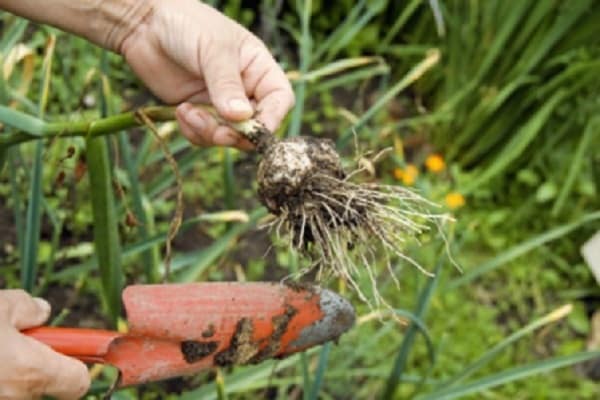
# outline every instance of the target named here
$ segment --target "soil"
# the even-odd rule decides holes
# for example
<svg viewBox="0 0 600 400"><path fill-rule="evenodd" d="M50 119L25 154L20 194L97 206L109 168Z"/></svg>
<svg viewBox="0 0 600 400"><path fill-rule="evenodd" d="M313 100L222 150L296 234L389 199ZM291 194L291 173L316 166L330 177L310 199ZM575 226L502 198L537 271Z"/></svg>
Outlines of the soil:
<svg viewBox="0 0 600 400"><path fill-rule="evenodd" d="M259 164L257 175L259 197L264 205L275 215L279 215L286 210L290 211L297 210L311 200L312 186L319 182L323 184L322 180L312 179L316 174L331 176L342 180L345 174L342 168L340 158L334 147L334 143L328 139L324 139L300 136L289 138L273 143L267 150Z"/></svg>
<svg viewBox="0 0 600 400"><path fill-rule="evenodd" d="M231 340L229 348L220 352L215 355L215 365L222 367L237 364L244 364L259 352L258 344L253 342L253 323L251 319L247 318L242 318L237 323L235 332Z"/></svg>
<svg viewBox="0 0 600 400"><path fill-rule="evenodd" d="M186 341L181 341L181 351L184 358L187 363L193 363L199 361L213 353L218 348L219 342L217 341L202 342L194 340L190 340Z"/></svg>
<svg viewBox="0 0 600 400"><path fill-rule="evenodd" d="M203 338L208 338L213 337L216 331L215 327L213 324L209 324L209 325L201 334Z"/></svg>
<svg viewBox="0 0 600 400"><path fill-rule="evenodd" d="M281 348L281 338L285 333L291 319L298 313L297 309L290 305L286 305L284 314L273 316L272 321L274 329L272 334L267 338L260 341L253 340L254 329L252 320L248 318L242 318L237 325L229 347L215 355L215 364L222 367L232 365L256 364L279 355Z"/></svg>
<svg viewBox="0 0 600 400"><path fill-rule="evenodd" d="M288 304L285 312L283 315L275 316L272 319L274 330L273 334L267 339L267 344L253 357L249 361L250 364L256 364L273 357L279 354L281 350L281 338L285 333L291 319L297 314L298 310Z"/></svg>

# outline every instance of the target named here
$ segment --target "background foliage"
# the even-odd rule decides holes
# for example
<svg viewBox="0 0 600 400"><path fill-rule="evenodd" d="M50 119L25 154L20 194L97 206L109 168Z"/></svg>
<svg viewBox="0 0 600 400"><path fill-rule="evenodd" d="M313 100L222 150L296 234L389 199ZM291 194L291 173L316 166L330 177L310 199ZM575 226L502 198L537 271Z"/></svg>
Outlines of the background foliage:
<svg viewBox="0 0 600 400"><path fill-rule="evenodd" d="M204 373L200 375L118 392L114 398L421 398L598 398L599 386L588 378L597 353L585 352L590 316L599 304L600 292L579 254L579 246L600 227L600 59L600 7L597 1L419 1L296 1L264 0L259 3L230 0L211 3L262 36L294 81L297 103L281 131L281 135L309 134L334 138L350 164L355 157L354 131L361 150L394 147L393 155L377 166L377 180L412 186L456 215L451 236L452 253L464 271L453 269L435 237L407 251L437 275L432 280L409 268L400 269L401 291L389 284L383 265L380 277L383 293L408 322L408 327L359 303L340 281L328 284L354 301L359 316L357 326L335 346L328 345L276 363ZM23 287L53 302L55 324L104 327L120 325L119 292L125 283L158 281L163 269L163 245L175 204L175 177L152 135L139 128L98 139L66 138L0 147L0 287ZM264 213L255 197L252 179L256 157L228 149L192 149L169 122L159 127L184 176L184 226L175 240L174 280L277 280L298 269L302 261L277 246L263 257L269 246L269 236L255 227ZM120 57L106 53L73 36L2 13L0 94L3 104L51 122L97 118L157 102L135 79ZM95 367L94 394L106 389L115 371ZM2 112L3 134L13 132Z"/></svg>

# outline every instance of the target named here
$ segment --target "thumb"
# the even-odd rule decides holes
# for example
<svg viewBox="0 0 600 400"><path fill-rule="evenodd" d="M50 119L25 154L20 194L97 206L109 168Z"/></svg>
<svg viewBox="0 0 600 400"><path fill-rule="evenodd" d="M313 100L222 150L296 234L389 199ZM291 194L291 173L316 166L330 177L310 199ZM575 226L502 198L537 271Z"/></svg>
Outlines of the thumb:
<svg viewBox="0 0 600 400"><path fill-rule="evenodd" d="M31 296L23 290L19 289L13 290L0 290L0 319L9 323L18 330L22 330L43 324L48 318L50 314L50 305L44 300L40 298L35 298Z"/></svg>
<svg viewBox="0 0 600 400"><path fill-rule="evenodd" d="M222 46L218 48L212 47L213 51L207 51L202 59L202 70L211 101L220 115L229 120L242 120L252 117L253 113L253 109L246 95L241 75L238 50L231 46Z"/></svg>

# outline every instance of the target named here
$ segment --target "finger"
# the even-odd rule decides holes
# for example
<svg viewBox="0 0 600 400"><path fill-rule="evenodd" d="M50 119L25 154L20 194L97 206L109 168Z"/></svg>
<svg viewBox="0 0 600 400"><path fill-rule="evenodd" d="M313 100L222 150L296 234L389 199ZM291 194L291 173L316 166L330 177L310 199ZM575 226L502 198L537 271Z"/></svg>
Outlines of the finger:
<svg viewBox="0 0 600 400"><path fill-rule="evenodd" d="M191 143L201 146L214 146L212 145L235 147L244 150L250 150L254 146L241 135L227 126L219 125L213 116L207 111L199 107L195 107L188 103L184 103L177 107L176 112L177 119L179 120L182 133Z"/></svg>
<svg viewBox="0 0 600 400"><path fill-rule="evenodd" d="M207 112L199 107L195 107L188 103L183 103L176 108L176 116L179 122L183 134L191 143L201 146L207 146L214 145L213 138L214 131L218 125L214 118Z"/></svg>
<svg viewBox="0 0 600 400"><path fill-rule="evenodd" d="M204 77L212 102L220 115L227 119L234 120L241 120L249 118L253 115L253 110L249 101L246 95L241 76L239 59L239 55L236 46L241 42L233 40L229 41L219 40L213 40L210 46L207 47L200 58Z"/></svg>
<svg viewBox="0 0 600 400"><path fill-rule="evenodd" d="M52 396L62 400L80 399L87 391L90 385L90 377L87 368L84 363L56 352L47 346L31 338L21 335L21 344L19 348L20 357L24 360L24 372L23 380L29 383L32 392L38 394Z"/></svg>
<svg viewBox="0 0 600 400"><path fill-rule="evenodd" d="M18 330L22 330L43 324L48 318L50 314L51 308L48 302L40 298L34 298L22 289L15 289L13 290L4 290L0 291L0 317L6 320Z"/></svg>
<svg viewBox="0 0 600 400"><path fill-rule="evenodd" d="M272 132L276 131L295 102L293 92L283 89L271 92L260 101L257 106L258 113L257 118L264 124L266 128Z"/></svg>
<svg viewBox="0 0 600 400"><path fill-rule="evenodd" d="M222 146L234 147L244 151L248 151L254 148L254 145L251 143L240 134L235 131L229 127L225 126L219 126L215 131L213 137L213 142L215 145Z"/></svg>
<svg viewBox="0 0 600 400"><path fill-rule="evenodd" d="M284 72L263 44L258 39L252 44L250 44L244 48L241 55L242 65L244 66L243 75L246 91L254 98L258 101L257 109L261 120L269 130L276 130L285 116L293 106L295 101L294 94L291 85Z"/></svg>
<svg viewBox="0 0 600 400"><path fill-rule="evenodd" d="M210 97L207 90L203 88L203 90L197 92L192 95L185 100L187 103L196 104L206 104L210 103Z"/></svg>

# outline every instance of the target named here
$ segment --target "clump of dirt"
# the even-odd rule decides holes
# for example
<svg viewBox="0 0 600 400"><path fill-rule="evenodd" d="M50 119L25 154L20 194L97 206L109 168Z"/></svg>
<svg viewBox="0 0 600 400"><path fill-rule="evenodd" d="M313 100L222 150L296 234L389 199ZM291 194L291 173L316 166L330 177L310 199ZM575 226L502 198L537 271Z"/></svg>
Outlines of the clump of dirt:
<svg viewBox="0 0 600 400"><path fill-rule="evenodd" d="M237 364L245 364L260 351L258 344L253 341L253 333L254 329L252 320L248 318L241 318L238 322L230 344L228 348L216 354L214 360L216 365L222 367Z"/></svg>
<svg viewBox="0 0 600 400"><path fill-rule="evenodd" d="M284 280L283 284L292 290L297 293L301 293L304 292L308 294L305 297L306 300L310 300L313 296L317 294L317 287L312 284L305 282L288 280Z"/></svg>
<svg viewBox="0 0 600 400"><path fill-rule="evenodd" d="M255 364L278 355L281 350L281 338L284 335L291 320L299 311L288 303L283 314L272 317L273 333L267 338L258 341L253 339L254 330L252 320L248 318L243 318L237 323L235 331L228 348L216 354L214 360L216 365L222 367L232 365Z"/></svg>
<svg viewBox="0 0 600 400"><path fill-rule="evenodd" d="M281 351L281 339L286 331L290 321L298 312L298 310L290 305L287 305L284 314L272 317L272 321L274 330L270 337L267 339L266 344L255 356L251 358L248 362L252 364L256 364L275 356Z"/></svg>
<svg viewBox="0 0 600 400"><path fill-rule="evenodd" d="M200 360L213 353L217 348L219 343L216 341L202 342L194 340L187 340L181 342L181 352L186 362L191 364Z"/></svg>
<svg viewBox="0 0 600 400"><path fill-rule="evenodd" d="M329 140L304 137L294 137L279 141L272 142L271 146L267 147L259 164L257 175L259 197L265 206L275 215L279 215L286 211L297 215L303 204L313 201L313 194L320 191L329 191L330 182L313 179L317 175L324 175L339 179L343 179L345 175L341 165L341 161L333 146L333 142Z"/></svg>
<svg viewBox="0 0 600 400"><path fill-rule="evenodd" d="M214 324L210 323L208 326L201 334L202 337L204 338L208 338L213 337L216 331Z"/></svg>

